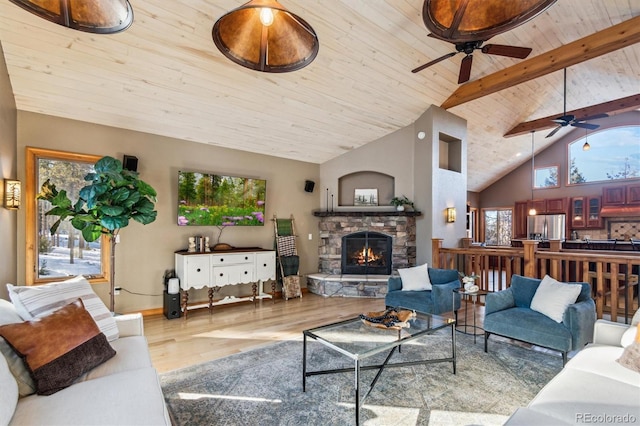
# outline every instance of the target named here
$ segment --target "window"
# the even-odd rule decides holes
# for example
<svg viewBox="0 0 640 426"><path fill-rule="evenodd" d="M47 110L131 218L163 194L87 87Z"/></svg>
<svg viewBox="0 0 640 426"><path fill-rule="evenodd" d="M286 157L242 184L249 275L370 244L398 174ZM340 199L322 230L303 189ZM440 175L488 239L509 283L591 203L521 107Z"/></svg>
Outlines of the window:
<svg viewBox="0 0 640 426"><path fill-rule="evenodd" d="M512 228L512 209L498 209L490 210L488 209L483 211L484 233L484 241L487 245L510 246L511 244Z"/></svg>
<svg viewBox="0 0 640 426"><path fill-rule="evenodd" d="M62 223L55 234L51 235L50 227L58 218L44 215L51 207L50 203L35 199L42 185L48 178L55 184L58 190L66 190L71 200L77 199L80 189L85 186L84 176L93 170L93 166L101 157L33 148L27 148L26 157L27 168L26 185L26 244L27 248L26 261L26 280L28 285L36 284L63 279L72 276L83 275L93 282L107 281L110 267L109 258L110 246L106 237L91 243L84 241L80 232L73 228L68 220Z"/></svg>
<svg viewBox="0 0 640 426"><path fill-rule="evenodd" d="M575 184L623 179L640 178L640 126L627 126L606 129L596 133L585 133L585 137L568 144L568 184Z"/></svg>
<svg viewBox="0 0 640 426"><path fill-rule="evenodd" d="M535 168L535 188L550 188L559 186L558 181L558 166L550 166L548 167Z"/></svg>

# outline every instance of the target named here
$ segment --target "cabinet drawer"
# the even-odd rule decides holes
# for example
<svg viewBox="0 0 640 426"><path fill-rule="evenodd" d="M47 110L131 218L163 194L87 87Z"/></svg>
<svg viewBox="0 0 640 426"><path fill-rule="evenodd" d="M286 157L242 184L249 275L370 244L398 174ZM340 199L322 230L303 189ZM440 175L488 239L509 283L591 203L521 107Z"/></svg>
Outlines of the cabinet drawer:
<svg viewBox="0 0 640 426"><path fill-rule="evenodd" d="M250 283L255 281L253 274L253 264L247 264L245 265L215 266L212 269L213 283L217 286L221 286L240 283Z"/></svg>
<svg viewBox="0 0 640 426"><path fill-rule="evenodd" d="M236 264L249 263L253 264L255 260L255 253L242 253L238 254L224 254L216 255L212 256L212 262L213 266L233 265Z"/></svg>
<svg viewBox="0 0 640 426"><path fill-rule="evenodd" d="M189 287L200 288L208 286L210 279L210 267L209 256L187 256L185 259L185 272L182 284L184 288L188 289Z"/></svg>
<svg viewBox="0 0 640 426"><path fill-rule="evenodd" d="M260 280L262 281L275 279L275 270L276 266L275 257L275 252L271 251L272 252L257 253L256 258L256 280Z"/></svg>

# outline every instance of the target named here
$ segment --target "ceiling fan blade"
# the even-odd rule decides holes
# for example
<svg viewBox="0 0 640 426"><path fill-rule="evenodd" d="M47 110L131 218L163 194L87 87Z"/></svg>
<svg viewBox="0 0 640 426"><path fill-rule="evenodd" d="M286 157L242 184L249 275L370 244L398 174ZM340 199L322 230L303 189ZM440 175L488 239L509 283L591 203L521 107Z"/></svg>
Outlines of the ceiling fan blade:
<svg viewBox="0 0 640 426"><path fill-rule="evenodd" d="M600 127L599 125L587 123L576 122L572 124L570 124L574 127L582 128L592 130L594 130Z"/></svg>
<svg viewBox="0 0 640 426"><path fill-rule="evenodd" d="M581 118L578 120L576 121L582 122L594 120L604 118L609 117L609 115L605 113L600 113L602 114L597 114L590 116Z"/></svg>
<svg viewBox="0 0 640 426"><path fill-rule="evenodd" d="M557 133L563 126L559 126L557 127L549 133L546 137L547 138L551 137Z"/></svg>
<svg viewBox="0 0 640 426"><path fill-rule="evenodd" d="M469 54L462 60L459 74L458 85L468 81L470 78L471 69L473 60L473 54Z"/></svg>
<svg viewBox="0 0 640 426"><path fill-rule="evenodd" d="M502 56L524 59L532 52L532 48L494 44L487 44L481 48L483 53Z"/></svg>
<svg viewBox="0 0 640 426"><path fill-rule="evenodd" d="M416 73L421 71L426 68L431 66L439 62L449 58L457 54L459 52L452 52L429 62L420 66L416 68L411 71L412 73Z"/></svg>

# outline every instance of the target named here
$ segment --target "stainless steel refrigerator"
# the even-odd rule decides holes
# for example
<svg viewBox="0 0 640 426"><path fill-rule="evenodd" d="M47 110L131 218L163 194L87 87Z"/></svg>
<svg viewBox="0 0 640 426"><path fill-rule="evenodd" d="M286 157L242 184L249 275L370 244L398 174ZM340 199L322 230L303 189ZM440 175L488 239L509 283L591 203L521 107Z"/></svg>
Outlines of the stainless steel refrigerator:
<svg viewBox="0 0 640 426"><path fill-rule="evenodd" d="M565 221L566 219L564 214L556 214L552 215L537 215L528 217L528 233L529 239L542 240L565 240Z"/></svg>

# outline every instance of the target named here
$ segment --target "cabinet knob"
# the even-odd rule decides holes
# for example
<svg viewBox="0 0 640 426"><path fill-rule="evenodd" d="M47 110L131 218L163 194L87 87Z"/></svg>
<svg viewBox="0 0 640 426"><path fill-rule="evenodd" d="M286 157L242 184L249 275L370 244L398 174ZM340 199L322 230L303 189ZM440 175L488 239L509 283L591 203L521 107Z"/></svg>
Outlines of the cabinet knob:
<svg viewBox="0 0 640 426"><path fill-rule="evenodd" d="M268 265L266 263L262 265L265 267Z"/></svg>
<svg viewBox="0 0 640 426"><path fill-rule="evenodd" d="M248 256L245 256L245 260L248 260Z"/></svg>
<svg viewBox="0 0 640 426"><path fill-rule="evenodd" d="M248 273L248 271L244 271L244 274L247 275Z"/></svg>
<svg viewBox="0 0 640 426"><path fill-rule="evenodd" d="M221 277L225 275L222 273L219 274L220 278Z"/></svg>
<svg viewBox="0 0 640 426"><path fill-rule="evenodd" d="M220 258L220 262L223 262L224 260L224 258Z"/></svg>
<svg viewBox="0 0 640 426"><path fill-rule="evenodd" d="M198 267L196 271L199 272L202 270L199 268Z"/></svg>

